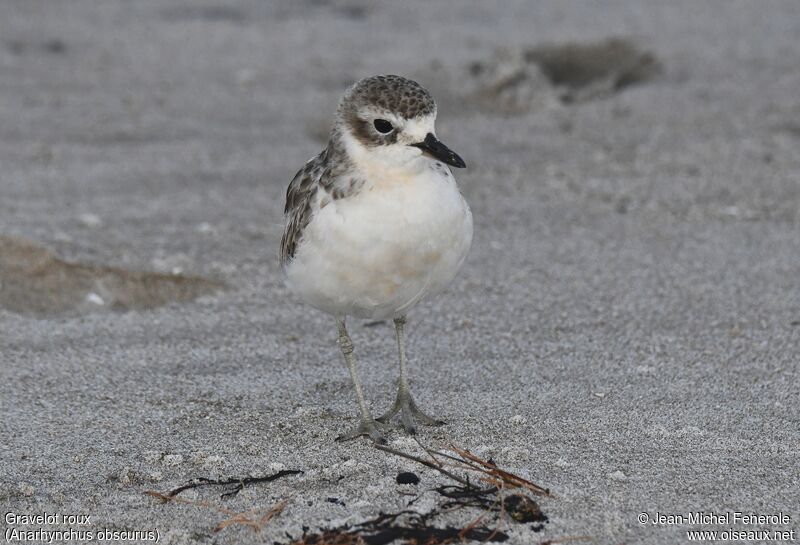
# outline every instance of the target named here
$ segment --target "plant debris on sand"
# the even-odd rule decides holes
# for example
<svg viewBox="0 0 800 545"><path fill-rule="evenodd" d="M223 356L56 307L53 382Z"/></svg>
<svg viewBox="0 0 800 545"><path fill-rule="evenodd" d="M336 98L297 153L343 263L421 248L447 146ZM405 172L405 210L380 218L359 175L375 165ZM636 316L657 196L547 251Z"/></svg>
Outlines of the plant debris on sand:
<svg viewBox="0 0 800 545"><path fill-rule="evenodd" d="M533 532L541 531L548 519L533 497L550 497L550 490L499 467L493 460L486 460L466 450L454 446L438 449L427 448L417 441L426 458L383 445L374 445L378 450L413 461L446 477L451 482L410 494L403 492L404 496L412 496L403 509L394 513L381 513L373 518L356 524L348 523L311 532L304 526L302 536L296 539L287 534L291 545L378 545L394 543L437 545L467 541L503 542L509 539L506 524L525 524ZM255 508L239 513L209 502L188 500L179 496L183 491L205 487L223 487L220 499L232 498L247 485L271 482L286 476L300 474L301 470L283 470L268 476L219 479L197 478L166 493L151 491L146 493L165 502L174 502L213 510L228 516L213 529L219 531L232 525L245 525L258 532L283 511L290 500L285 499L268 508ZM420 513L411 507L424 495L435 493L437 500L432 508ZM455 524L442 516L463 510L467 514L467 524ZM412 472L399 473L398 482L419 483L419 477ZM326 502L344 506L345 502L335 497L327 497Z"/></svg>
<svg viewBox="0 0 800 545"><path fill-rule="evenodd" d="M223 480L214 480L201 477L195 479L191 482L174 489L165 495L169 497L174 497L186 490L196 488L208 486L226 486L233 485L233 488L221 494L219 498L225 498L234 496L243 489L245 485L260 483L270 482L289 475L294 475L304 473L300 470L282 470L274 474L261 477L249 477L239 478L235 477Z"/></svg>
<svg viewBox="0 0 800 545"><path fill-rule="evenodd" d="M533 532L541 531L548 519L532 496L550 496L549 490L499 467L492 460L485 460L466 450L451 446L447 451L430 449L420 445L430 459L426 459L382 445L375 445L379 450L414 461L439 472L458 484L437 486L434 490L443 500L432 510L422 514L409 509L394 513L382 513L377 517L358 524L328 528L315 533L305 532L300 538L292 540L290 545L382 545L397 541L408 544L426 544L431 545L455 543L471 540L486 542L504 542L510 537L501 527L508 521L529 525ZM441 515L463 509L473 509L478 511L470 523L463 527L437 524ZM477 487L470 482L469 473L477 476L479 481L489 485ZM409 501L407 507L412 506L426 492L422 492Z"/></svg>
<svg viewBox="0 0 800 545"><path fill-rule="evenodd" d="M432 545L461 542L467 540L502 542L508 540L508 535L500 531L480 526L461 528L448 527L440 528L431 525L429 521L439 513L433 512L427 515L420 515L412 511L402 511L394 514L381 514L377 517L360 524L329 529L313 534L305 534L297 540L292 541L290 545L385 545L402 539L402 543ZM397 524L399 519L405 519L404 523Z"/></svg>
<svg viewBox="0 0 800 545"><path fill-rule="evenodd" d="M215 480L204 478L198 478L167 493L162 493L155 491L145 491L146 494L159 499L164 503L172 502L195 506L213 510L228 516L214 528L214 532L218 532L231 525L242 525L250 527L257 532L263 529L270 521L281 513L288 504L288 501L280 501L269 509L257 508L238 513L224 507L207 502L187 500L179 497L180 493L190 489L209 486L224 486L233 488L221 494L219 498L224 499L234 496L247 485L252 484L270 482L289 475L293 475L303 473L299 470L283 470L274 474L261 477L232 478L221 480Z"/></svg>

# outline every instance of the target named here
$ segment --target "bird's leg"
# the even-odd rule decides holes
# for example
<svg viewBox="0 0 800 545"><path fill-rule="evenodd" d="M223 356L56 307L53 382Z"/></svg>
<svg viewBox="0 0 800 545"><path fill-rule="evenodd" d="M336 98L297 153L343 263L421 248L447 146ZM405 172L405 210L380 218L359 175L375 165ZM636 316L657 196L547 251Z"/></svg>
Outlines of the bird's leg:
<svg viewBox="0 0 800 545"><path fill-rule="evenodd" d="M353 354L354 349L352 341L346 329L344 317L337 317L338 335L338 343L346 361L355 390L361 415L361 423L353 430L337 437L337 441L344 441L353 439L362 435L367 435L376 443L386 443L385 437L379 428L380 424L373 419L365 401L360 381L358 377L355 358Z"/></svg>
<svg viewBox="0 0 800 545"><path fill-rule="evenodd" d="M407 361L405 351L404 328L407 319L403 316L394 320L399 355L400 375L397 395L393 406L384 414L376 419L380 422L388 423L395 414L400 413L403 426L406 431L411 434L416 433L415 420L425 425L438 426L445 422L429 416L418 408L411 394L407 380L406 365Z"/></svg>

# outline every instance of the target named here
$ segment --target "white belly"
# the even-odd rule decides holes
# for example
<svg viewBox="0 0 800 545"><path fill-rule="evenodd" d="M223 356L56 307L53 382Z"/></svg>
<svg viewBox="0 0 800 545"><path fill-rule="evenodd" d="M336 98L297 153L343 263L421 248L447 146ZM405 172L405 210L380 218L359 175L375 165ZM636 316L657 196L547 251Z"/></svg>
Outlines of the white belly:
<svg viewBox="0 0 800 545"><path fill-rule="evenodd" d="M289 288L311 306L335 315L349 315L370 319L384 319L402 316L424 296L439 292L452 280L466 257L472 238L472 215L452 176L431 169L421 175L388 183L367 185L356 195L331 202L316 212L313 220L307 225L294 258L285 269Z"/></svg>

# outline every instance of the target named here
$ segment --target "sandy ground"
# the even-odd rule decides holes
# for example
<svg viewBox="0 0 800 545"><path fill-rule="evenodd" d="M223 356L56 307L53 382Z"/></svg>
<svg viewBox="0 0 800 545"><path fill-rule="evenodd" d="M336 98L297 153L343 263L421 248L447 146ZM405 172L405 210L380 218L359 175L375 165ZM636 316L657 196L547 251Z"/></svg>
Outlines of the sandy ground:
<svg viewBox="0 0 800 545"><path fill-rule="evenodd" d="M373 449L367 441L338 444L333 439L356 422L354 398L329 317L300 305L284 289L277 261L285 186L301 164L321 149L329 117L343 89L355 79L380 72L416 77L440 98L438 133L471 167L457 175L475 216L475 244L462 273L444 296L420 306L410 317L409 338L414 393L421 405L449 422L444 428L420 430L421 443L438 447L452 442L552 490L554 496L537 500L549 520L537 534L531 524L505 522L509 544L588 536L598 543L678 543L691 528L722 529L733 525L638 524L638 514L740 511L765 515L784 512L792 521L737 528L799 529L800 215L800 5L795 1L616 1L593 4L560 2L242 2L10 0L0 3L0 281L0 414L0 508L16 514L90 514L90 530L158 530L162 543L269 543L369 519L405 508L426 514L442 505L435 487L449 481L435 471ZM636 85L625 86L620 65L576 98L528 65L505 67L520 77L503 84L502 56L534 47L597 42L626 37L661 67ZM213 531L228 516L208 506L159 502L145 491L167 491L196 477L221 478L271 475L284 468L304 471L221 498L215 487L184 492L180 497L241 512L289 503L259 534L241 523ZM367 398L376 412L391 404L396 373L392 328L352 323ZM152 285L175 273L224 282L189 294L143 299ZM480 512L467 509L441 515L437 524L463 526ZM417 445L395 429L390 446L419 454ZM396 485L397 471L417 472L420 485ZM42 528L3 520L3 530Z"/></svg>

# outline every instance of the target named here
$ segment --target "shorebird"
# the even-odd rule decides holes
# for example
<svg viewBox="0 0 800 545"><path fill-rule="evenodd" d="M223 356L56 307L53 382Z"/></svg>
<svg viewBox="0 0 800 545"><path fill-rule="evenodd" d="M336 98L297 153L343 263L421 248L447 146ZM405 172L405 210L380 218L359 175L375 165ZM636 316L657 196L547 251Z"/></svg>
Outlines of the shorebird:
<svg viewBox="0 0 800 545"><path fill-rule="evenodd" d="M279 252L288 288L306 303L335 317L338 330L338 343L350 372L360 412L360 424L353 430L336 438L342 441L365 435L377 443L385 442L385 427L398 412L406 432L416 433L416 423L439 425L445 423L422 412L414 401L408 384L404 332L407 312L422 299L442 291L456 275L469 251L473 229L471 212L448 166L465 168L464 160L437 139L434 125L437 113L435 101L426 89L414 81L393 74L363 78L348 89L338 105L327 148L307 162L289 183L284 211L286 223ZM394 320L400 371L396 400L387 412L374 420L367 405L357 371L353 345L345 324L347 315L368 320Z"/></svg>

